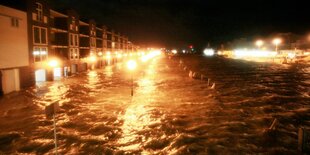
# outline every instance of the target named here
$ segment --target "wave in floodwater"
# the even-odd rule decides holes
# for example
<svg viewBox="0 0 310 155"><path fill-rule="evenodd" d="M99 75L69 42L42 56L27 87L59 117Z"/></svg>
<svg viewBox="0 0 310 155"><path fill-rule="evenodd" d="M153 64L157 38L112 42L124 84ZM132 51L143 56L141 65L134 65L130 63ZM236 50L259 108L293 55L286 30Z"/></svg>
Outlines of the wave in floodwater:
<svg viewBox="0 0 310 155"><path fill-rule="evenodd" d="M57 115L57 131L59 150L61 154L217 154L256 154L260 153L283 154L297 154L297 131L299 127L309 128L310 124L309 93L310 84L309 65L304 64L292 65L277 65L219 58L185 57L182 59L187 67L197 72L202 73L216 83L216 89L210 89L205 80L195 80L188 78L188 73L178 66L178 61L163 58L154 60L141 66L134 74L134 96L130 97L131 89L131 77L125 67L121 64L83 73L55 82L48 82L39 84L35 87L3 97L0 101L0 154L17 154L21 153L38 154L52 154L54 150L52 120L45 119L44 107L50 103L58 101L60 105L60 109ZM276 132L271 135L263 134L264 129L268 128L275 117L279 120Z"/></svg>
<svg viewBox="0 0 310 155"><path fill-rule="evenodd" d="M191 69L204 75L209 78L217 84L216 95L216 100L221 103L222 112L225 116L220 120L224 123L236 123L236 130L233 126L232 135L230 138L233 146L237 145L242 147L235 152L252 153L276 153L297 154L298 128L304 128L309 129L310 93L310 64L297 64L283 65L268 63L258 63L241 60L237 60L221 58L192 57L183 60L186 66ZM275 117L279 121L276 132L272 136L259 133L270 126ZM240 133L240 137L236 136Z"/></svg>

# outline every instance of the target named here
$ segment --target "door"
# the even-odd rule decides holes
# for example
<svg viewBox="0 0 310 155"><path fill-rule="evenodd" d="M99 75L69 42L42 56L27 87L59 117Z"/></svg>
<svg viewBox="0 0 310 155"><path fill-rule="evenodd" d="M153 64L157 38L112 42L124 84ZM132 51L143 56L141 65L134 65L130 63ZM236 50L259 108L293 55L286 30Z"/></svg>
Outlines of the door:
<svg viewBox="0 0 310 155"><path fill-rule="evenodd" d="M78 65L74 64L72 65L71 66L71 73L74 74L77 72L77 66Z"/></svg>
<svg viewBox="0 0 310 155"><path fill-rule="evenodd" d="M46 70L42 69L39 69L35 71L35 81L38 82L42 82L46 81Z"/></svg>
<svg viewBox="0 0 310 155"><path fill-rule="evenodd" d="M54 68L53 71L54 80L60 80L62 75L62 68Z"/></svg>
<svg viewBox="0 0 310 155"><path fill-rule="evenodd" d="M3 90L3 93L6 94L14 91L18 91L20 90L20 86L19 71L18 69L12 69L8 70L3 70L2 73L2 86L1 86Z"/></svg>

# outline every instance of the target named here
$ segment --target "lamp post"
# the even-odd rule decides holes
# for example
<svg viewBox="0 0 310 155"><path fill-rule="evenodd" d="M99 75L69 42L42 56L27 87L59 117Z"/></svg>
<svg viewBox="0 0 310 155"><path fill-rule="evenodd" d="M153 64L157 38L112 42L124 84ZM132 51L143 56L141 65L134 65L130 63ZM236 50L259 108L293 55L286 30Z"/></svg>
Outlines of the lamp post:
<svg viewBox="0 0 310 155"><path fill-rule="evenodd" d="M131 96L133 96L133 71L136 69L137 65L136 61L133 60L129 60L127 63L127 67L129 70L130 72L131 70Z"/></svg>
<svg viewBox="0 0 310 155"><path fill-rule="evenodd" d="M275 46L275 51L278 52L278 47L281 42L282 42L281 39L277 38L276 37L273 41L273 43Z"/></svg>

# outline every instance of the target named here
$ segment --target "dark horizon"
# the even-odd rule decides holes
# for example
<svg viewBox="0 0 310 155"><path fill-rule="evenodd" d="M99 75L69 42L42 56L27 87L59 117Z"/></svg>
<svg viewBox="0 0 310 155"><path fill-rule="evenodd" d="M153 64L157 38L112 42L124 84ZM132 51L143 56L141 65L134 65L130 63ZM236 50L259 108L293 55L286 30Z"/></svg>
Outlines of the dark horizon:
<svg viewBox="0 0 310 155"><path fill-rule="evenodd" d="M307 17L306 11L307 11L305 2L299 1L300 2L282 1L276 0L271 2L266 0L242 1L227 2L223 0L210 0L206 1L200 0L155 0L96 0L78 1L66 0L48 0L52 7L51 8L57 10L73 9L77 11L81 18L86 20L93 19L99 24L105 25L112 29L128 36L136 44L161 47L179 47L193 45L196 47L203 47L210 43L213 47L240 38L257 38L271 35L271 34L283 32L290 32L298 34L306 34L310 29L310 21Z"/></svg>

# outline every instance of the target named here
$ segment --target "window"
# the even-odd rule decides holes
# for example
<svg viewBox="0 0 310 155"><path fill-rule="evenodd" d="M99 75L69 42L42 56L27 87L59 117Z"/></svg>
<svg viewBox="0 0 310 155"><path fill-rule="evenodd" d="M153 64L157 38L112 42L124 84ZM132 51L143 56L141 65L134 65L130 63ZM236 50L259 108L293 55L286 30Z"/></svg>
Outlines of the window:
<svg viewBox="0 0 310 155"><path fill-rule="evenodd" d="M70 26L71 26L70 29L73 30L75 29L73 29L75 26L75 17L72 17L72 20Z"/></svg>
<svg viewBox="0 0 310 155"><path fill-rule="evenodd" d="M80 58L79 57L79 49L77 48L71 48L70 51L70 59L72 60Z"/></svg>
<svg viewBox="0 0 310 155"><path fill-rule="evenodd" d="M77 31L78 31L77 21L74 16L73 18L72 16L70 26L70 30Z"/></svg>
<svg viewBox="0 0 310 155"><path fill-rule="evenodd" d="M92 26L90 32L91 30L90 34L91 32L91 35L95 36L96 34L96 27L94 25Z"/></svg>
<svg viewBox="0 0 310 155"><path fill-rule="evenodd" d="M35 44L47 44L47 30L46 28L34 26L33 29L33 40Z"/></svg>
<svg viewBox="0 0 310 155"><path fill-rule="evenodd" d="M42 4L38 3L36 3L36 7L37 17L37 21L43 21L43 9Z"/></svg>
<svg viewBox="0 0 310 155"><path fill-rule="evenodd" d="M34 27L33 33L34 35L34 43L40 43L40 31L39 27Z"/></svg>
<svg viewBox="0 0 310 155"><path fill-rule="evenodd" d="M50 34L50 38L51 42L53 42L54 44L55 40L55 32L51 32Z"/></svg>
<svg viewBox="0 0 310 155"><path fill-rule="evenodd" d="M74 49L72 47L70 50L70 57L69 55L70 59L74 59Z"/></svg>
<svg viewBox="0 0 310 155"><path fill-rule="evenodd" d="M46 61L45 60L47 59L48 51L47 53L47 48L45 47L34 47L33 55L34 57L34 62Z"/></svg>
<svg viewBox="0 0 310 155"><path fill-rule="evenodd" d="M75 45L78 46L79 46L79 42L78 44L79 38L77 33L75 36Z"/></svg>
<svg viewBox="0 0 310 155"><path fill-rule="evenodd" d="M95 47L96 45L96 38L92 38L94 37L90 38L90 43L91 47Z"/></svg>
<svg viewBox="0 0 310 155"><path fill-rule="evenodd" d="M69 34L69 40L71 47L73 44L73 35L71 34Z"/></svg>
<svg viewBox="0 0 310 155"><path fill-rule="evenodd" d="M47 39L46 41L47 37L47 30L43 28L41 28L41 42L42 44L46 44L47 43Z"/></svg>
<svg viewBox="0 0 310 155"><path fill-rule="evenodd" d="M14 27L19 27L19 20L16 18L11 18L11 26Z"/></svg>
<svg viewBox="0 0 310 155"><path fill-rule="evenodd" d="M74 46L75 47L79 46L79 42L78 38L79 40L78 34L69 34L69 36L70 46Z"/></svg>
<svg viewBox="0 0 310 155"><path fill-rule="evenodd" d="M74 54L76 60L77 59L79 58L79 49L76 48L75 51L75 56Z"/></svg>

